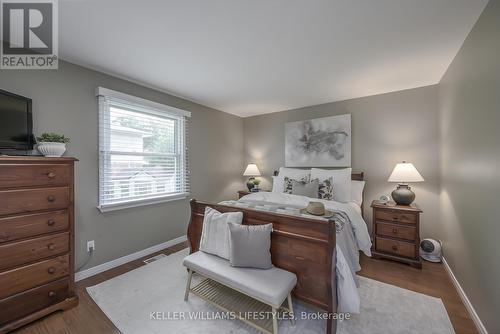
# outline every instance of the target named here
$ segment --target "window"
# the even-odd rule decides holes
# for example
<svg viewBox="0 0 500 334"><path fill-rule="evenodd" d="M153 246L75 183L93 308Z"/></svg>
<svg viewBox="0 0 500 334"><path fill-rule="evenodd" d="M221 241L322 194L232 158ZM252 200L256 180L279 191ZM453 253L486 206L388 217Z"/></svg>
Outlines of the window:
<svg viewBox="0 0 500 334"><path fill-rule="evenodd" d="M189 177L187 153L187 135L189 112L99 87L97 91L99 102L99 208L102 212L184 198L189 195Z"/></svg>

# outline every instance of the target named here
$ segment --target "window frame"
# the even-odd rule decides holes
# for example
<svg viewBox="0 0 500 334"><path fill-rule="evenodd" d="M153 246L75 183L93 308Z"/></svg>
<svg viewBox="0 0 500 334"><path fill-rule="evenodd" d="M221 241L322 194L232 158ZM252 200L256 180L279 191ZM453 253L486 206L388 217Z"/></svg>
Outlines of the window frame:
<svg viewBox="0 0 500 334"><path fill-rule="evenodd" d="M101 212L105 212L156 204L184 199L190 196L189 187L188 146L188 123L191 116L191 112L123 93L101 87L96 88L96 95L98 99L99 122L98 126L99 132L99 143L98 152L99 160L98 199L98 208ZM186 191L156 196L152 196L143 198L126 200L114 203L101 203L104 192L109 189L105 188L102 183L105 178L102 173L106 174L104 159L108 156L119 153L113 151L109 148L110 142L110 134L111 129L109 120L110 114L110 109L103 105L105 99L126 104L143 110L145 114L155 115L162 117L176 117L183 120L178 125L178 130L174 133L177 146L180 136L184 136L183 146L178 149L182 152L175 152L182 157L181 167L183 164L184 186ZM147 156L149 153L144 152L136 155L143 155ZM153 153L152 155L162 156L162 153ZM106 147L109 149L102 149Z"/></svg>

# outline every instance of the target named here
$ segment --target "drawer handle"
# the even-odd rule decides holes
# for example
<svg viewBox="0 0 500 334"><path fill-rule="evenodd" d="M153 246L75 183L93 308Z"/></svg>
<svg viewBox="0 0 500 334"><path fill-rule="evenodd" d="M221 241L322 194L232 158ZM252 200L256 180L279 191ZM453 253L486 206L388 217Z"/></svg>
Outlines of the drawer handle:
<svg viewBox="0 0 500 334"><path fill-rule="evenodd" d="M50 250L55 250L55 246L54 243L51 243L47 245L47 248Z"/></svg>
<svg viewBox="0 0 500 334"><path fill-rule="evenodd" d="M56 177L56 174L52 172L48 172L50 173L47 173L47 177L51 179Z"/></svg>
<svg viewBox="0 0 500 334"><path fill-rule="evenodd" d="M400 218L397 216L393 216L393 220L397 220Z"/></svg>
<svg viewBox="0 0 500 334"><path fill-rule="evenodd" d="M398 232L397 228L393 228L392 232L394 233L392 234L398 234Z"/></svg>
<svg viewBox="0 0 500 334"><path fill-rule="evenodd" d="M49 274L54 274L56 271L57 270L53 267L49 267L47 271Z"/></svg>
<svg viewBox="0 0 500 334"><path fill-rule="evenodd" d="M53 195L49 195L47 198L48 202L54 202L55 201L55 197Z"/></svg>
<svg viewBox="0 0 500 334"><path fill-rule="evenodd" d="M51 298L56 297L57 293L53 291L51 291L48 293L48 297Z"/></svg>
<svg viewBox="0 0 500 334"><path fill-rule="evenodd" d="M47 225L50 226L56 225L54 224L56 223L55 220L51 219L50 219L47 221Z"/></svg>
<svg viewBox="0 0 500 334"><path fill-rule="evenodd" d="M294 255L295 259L302 261L303 261L306 259L300 256L295 256Z"/></svg>
<svg viewBox="0 0 500 334"><path fill-rule="evenodd" d="M393 245L392 248L393 251L397 251L398 249L397 245Z"/></svg>

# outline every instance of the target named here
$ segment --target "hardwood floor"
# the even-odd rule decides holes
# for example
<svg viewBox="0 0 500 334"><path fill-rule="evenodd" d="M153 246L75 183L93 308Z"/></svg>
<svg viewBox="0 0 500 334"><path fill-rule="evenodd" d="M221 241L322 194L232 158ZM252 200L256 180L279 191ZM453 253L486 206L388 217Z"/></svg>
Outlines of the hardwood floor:
<svg viewBox="0 0 500 334"><path fill-rule="evenodd" d="M448 313L448 315L457 334L473 334L478 333L476 328L444 267L442 263L434 263L423 261L421 270L410 266L392 261L380 259L373 259L362 255L361 262L362 271L358 273L362 276L374 279L379 281L424 294L442 299Z"/></svg>
<svg viewBox="0 0 500 334"><path fill-rule="evenodd" d="M174 253L189 246L185 242L134 261L125 264L81 281L77 282L76 286L78 295L80 299L77 307L64 312L59 312L55 313L28 325L13 332L17 334L94 334L120 333L109 319L105 315L86 292L86 287L95 285L144 265L143 260L154 256L161 253L168 254Z"/></svg>
<svg viewBox="0 0 500 334"><path fill-rule="evenodd" d="M361 262L362 268L361 275L367 277L439 298L443 300L449 316L457 334L477 333L473 323L446 273L442 264L424 263L421 271L406 265L384 260L378 260L362 257ZM151 255L131 262L97 275L81 281L77 283L77 291L81 301L78 306L68 311L55 313L15 331L16 334L58 334L75 333L82 334L119 333L119 332L86 292L85 288L102 282L144 265L143 260L160 253L171 254L188 246L185 242Z"/></svg>

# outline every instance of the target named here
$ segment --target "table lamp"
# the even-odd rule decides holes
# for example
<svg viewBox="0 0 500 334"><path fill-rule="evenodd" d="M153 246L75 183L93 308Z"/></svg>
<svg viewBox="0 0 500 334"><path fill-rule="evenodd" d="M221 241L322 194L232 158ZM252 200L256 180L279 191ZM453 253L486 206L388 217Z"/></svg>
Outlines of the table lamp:
<svg viewBox="0 0 500 334"><path fill-rule="evenodd" d="M391 194L392 197L396 204L408 206L413 202L415 198L415 194L408 185L408 183L413 182L423 182L424 180L413 164L403 161L402 163L398 163L395 167L390 176L387 182L394 182L399 183L397 187Z"/></svg>
<svg viewBox="0 0 500 334"><path fill-rule="evenodd" d="M253 191L251 190L260 182L256 182L255 176L261 176L261 174L256 164L252 163L250 163L246 168L243 174L243 176L250 176L246 184L248 188L249 191Z"/></svg>

